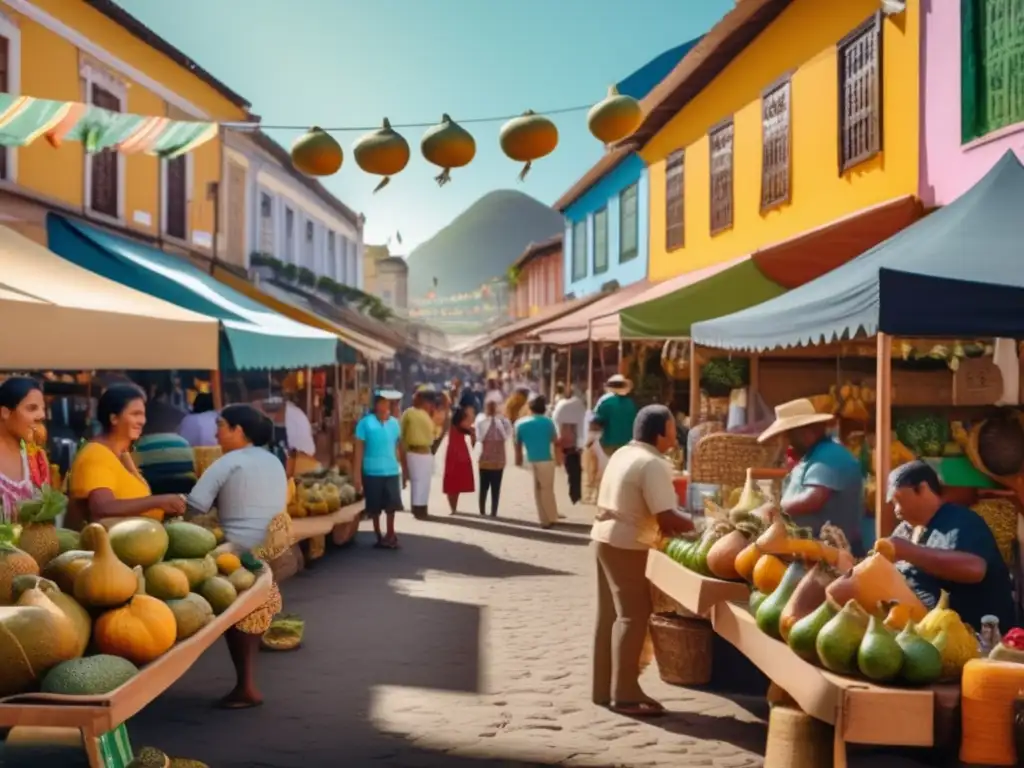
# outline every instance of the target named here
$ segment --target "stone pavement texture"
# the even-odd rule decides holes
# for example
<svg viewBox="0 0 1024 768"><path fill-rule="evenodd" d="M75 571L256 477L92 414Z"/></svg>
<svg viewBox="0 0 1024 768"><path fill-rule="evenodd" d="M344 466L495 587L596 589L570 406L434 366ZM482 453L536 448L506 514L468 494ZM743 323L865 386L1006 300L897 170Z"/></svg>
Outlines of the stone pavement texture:
<svg viewBox="0 0 1024 768"><path fill-rule="evenodd" d="M381 766L469 768L473 766L706 766L710 768L760 767L765 740L763 696L734 698L662 684L653 667L645 673L644 686L670 708L671 715L645 723L618 716L589 703L589 664L593 608L592 571L587 535L593 509L570 506L560 479L560 506L568 518L556 531L539 531L534 522L531 479L526 471L511 467L506 473L500 518L483 520L476 513L476 496L463 498L458 516L449 516L438 486L428 522L399 516L401 551L374 550L366 522L355 544L342 551L332 550L310 569L282 584L286 610L306 619L306 642L298 652L260 655L259 678L267 703L257 710L224 712L212 705L234 682L224 644L213 646L183 679L128 724L134 746L153 745L171 754L202 760L214 768Z"/></svg>

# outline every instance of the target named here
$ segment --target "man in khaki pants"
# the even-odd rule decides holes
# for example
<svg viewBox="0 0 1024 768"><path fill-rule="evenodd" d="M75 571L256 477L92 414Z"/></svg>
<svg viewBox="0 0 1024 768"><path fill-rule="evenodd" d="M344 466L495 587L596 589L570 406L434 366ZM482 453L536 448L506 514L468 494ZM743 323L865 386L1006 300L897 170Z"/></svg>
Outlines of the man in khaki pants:
<svg viewBox="0 0 1024 768"><path fill-rule="evenodd" d="M519 419L515 424L515 453L516 465L521 467L525 456L531 465L534 478L534 491L539 521L542 528L549 529L558 519L558 513L554 490L555 466L561 463L561 453L558 449L558 431L553 420L545 415L547 407L546 399L540 395L534 395L528 403L530 415Z"/></svg>
<svg viewBox="0 0 1024 768"><path fill-rule="evenodd" d="M652 609L650 587L646 577L647 552L656 544L659 530L666 535L677 535L694 529L692 521L676 511L677 501L670 466L663 453L676 446L675 421L669 409L662 405L651 405L639 410L634 423L633 440L613 453L604 471L598 495L598 512L591 535L596 560L598 603L593 666L593 702L633 718L655 716L664 713L662 705L645 694L639 685L640 661Z"/></svg>

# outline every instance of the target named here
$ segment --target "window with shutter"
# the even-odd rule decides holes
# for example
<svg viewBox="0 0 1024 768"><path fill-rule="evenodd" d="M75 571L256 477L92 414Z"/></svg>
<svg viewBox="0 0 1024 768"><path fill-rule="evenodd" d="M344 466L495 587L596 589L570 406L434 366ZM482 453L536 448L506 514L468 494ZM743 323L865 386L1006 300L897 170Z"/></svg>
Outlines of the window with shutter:
<svg viewBox="0 0 1024 768"><path fill-rule="evenodd" d="M638 253L639 236L638 229L639 224L638 217L638 184L633 184L620 193L620 245L619 262L624 263L636 257Z"/></svg>
<svg viewBox="0 0 1024 768"><path fill-rule="evenodd" d="M608 270L608 209L604 208L594 214L594 274L600 274Z"/></svg>
<svg viewBox="0 0 1024 768"><path fill-rule="evenodd" d="M327 231L327 275L336 281L339 277L336 249L336 236L334 231Z"/></svg>
<svg viewBox="0 0 1024 768"><path fill-rule="evenodd" d="M184 154L165 162L165 174L166 216L165 231L168 236L175 237L183 240L187 238L187 158Z"/></svg>
<svg viewBox="0 0 1024 768"><path fill-rule="evenodd" d="M1024 122L1024 3L1020 0L961 0L962 112L963 141L969 141L1010 125Z"/></svg>
<svg viewBox="0 0 1024 768"><path fill-rule="evenodd" d="M265 192L260 192L260 216L259 233L260 251L267 254L276 255L277 251L275 243L275 233L273 213L273 198Z"/></svg>
<svg viewBox="0 0 1024 768"><path fill-rule="evenodd" d="M0 36L0 92L8 93L10 86L10 70L11 66L10 57L11 46L8 38L4 36ZM9 180L9 169L8 154L10 150L6 148L0 147L0 180Z"/></svg>
<svg viewBox="0 0 1024 768"><path fill-rule="evenodd" d="M733 184L734 164L734 126L731 118L726 123L715 129L709 135L710 159L710 230L712 235L731 228L733 224L734 194Z"/></svg>
<svg viewBox="0 0 1024 768"><path fill-rule="evenodd" d="M581 280L587 276L587 221L583 220L573 224L572 261L572 277L573 281Z"/></svg>
<svg viewBox="0 0 1024 768"><path fill-rule="evenodd" d="M882 36L881 14L876 14L838 44L839 114L839 163L841 173L869 159L882 151Z"/></svg>
<svg viewBox="0 0 1024 768"><path fill-rule="evenodd" d="M114 218L119 218L119 158L115 149L109 148L90 155L91 169L90 190L91 211ZM121 102L118 97L96 84L92 84L91 93L91 101L92 105L114 112L121 112Z"/></svg>
<svg viewBox="0 0 1024 768"><path fill-rule="evenodd" d="M304 265L314 271L318 271L315 258L315 226L313 222L307 221L305 227Z"/></svg>
<svg viewBox="0 0 1024 768"><path fill-rule="evenodd" d="M791 85L788 80L774 86L762 96L762 130L763 136L761 209L765 210L789 201L791 172L790 156Z"/></svg>
<svg viewBox="0 0 1024 768"><path fill-rule="evenodd" d="M682 248L685 244L685 151L681 149L669 154L666 163L665 190L666 210L666 249L670 251Z"/></svg>
<svg viewBox="0 0 1024 768"><path fill-rule="evenodd" d="M289 263L295 263L295 214L292 209L285 207L285 260Z"/></svg>

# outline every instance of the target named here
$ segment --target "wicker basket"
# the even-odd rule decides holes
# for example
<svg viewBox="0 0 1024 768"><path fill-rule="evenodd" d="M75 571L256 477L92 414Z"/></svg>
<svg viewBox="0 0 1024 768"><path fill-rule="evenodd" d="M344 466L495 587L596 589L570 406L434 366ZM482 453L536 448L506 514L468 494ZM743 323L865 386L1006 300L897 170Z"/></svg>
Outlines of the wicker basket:
<svg viewBox="0 0 1024 768"><path fill-rule="evenodd" d="M653 584L651 583L652 613L674 617L696 619L700 618L698 615L688 610L674 599L665 593Z"/></svg>
<svg viewBox="0 0 1024 768"><path fill-rule="evenodd" d="M690 468L690 483L722 485L723 490L744 485L748 468L774 467L779 463L782 453L782 442L770 441L765 444L757 443L757 436L719 432L702 437L694 450Z"/></svg>
<svg viewBox="0 0 1024 768"><path fill-rule="evenodd" d="M684 686L705 685L711 682L713 634L710 624L704 620L653 615L650 619L649 628L661 679L670 684Z"/></svg>
<svg viewBox="0 0 1024 768"><path fill-rule="evenodd" d="M833 764L833 731L832 727L795 708L784 706L775 706L770 710L767 743L763 768L822 768Z"/></svg>
<svg viewBox="0 0 1024 768"><path fill-rule="evenodd" d="M320 535L314 536L307 540L306 547L307 560L313 561L319 559L324 556L326 548L326 535Z"/></svg>

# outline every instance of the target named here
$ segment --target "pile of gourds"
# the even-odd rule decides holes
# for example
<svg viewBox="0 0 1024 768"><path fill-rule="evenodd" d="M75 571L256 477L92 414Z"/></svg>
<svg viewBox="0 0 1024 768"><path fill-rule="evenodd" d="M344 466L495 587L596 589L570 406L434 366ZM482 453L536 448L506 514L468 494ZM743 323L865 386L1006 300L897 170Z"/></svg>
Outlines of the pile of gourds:
<svg viewBox="0 0 1024 768"><path fill-rule="evenodd" d="M356 502L358 497L354 487L346 476L333 469L322 469L301 474L289 481L287 513L293 518L327 515Z"/></svg>

